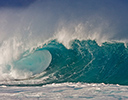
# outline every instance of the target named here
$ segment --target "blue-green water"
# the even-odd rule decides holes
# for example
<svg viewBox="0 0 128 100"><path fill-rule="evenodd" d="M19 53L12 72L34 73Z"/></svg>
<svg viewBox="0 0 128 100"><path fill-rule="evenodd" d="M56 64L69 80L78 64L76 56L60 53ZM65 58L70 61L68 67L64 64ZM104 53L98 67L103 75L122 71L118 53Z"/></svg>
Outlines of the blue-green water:
<svg viewBox="0 0 128 100"><path fill-rule="evenodd" d="M75 82L75 83L79 82L86 83L100 83L113 84L128 85L128 81L127 79L128 75L127 71L128 69L127 64L128 66L128 50L124 44L125 43L113 42L107 42L103 43L100 47L95 40L74 40L70 42L70 48L68 49L61 43L57 42L57 40L52 40L47 43L42 46L43 47L38 47L35 49L30 53L27 51L23 53L20 59L13 62L13 68L23 72L31 72L31 76L28 77L24 79L15 79L13 80L19 81L23 81L32 80L37 81L35 80L40 80L40 82L38 83L28 83L30 84L24 83L20 83L10 84L13 85L18 85L22 86L26 85L33 85L35 86L49 84L54 83ZM42 51L42 56L41 54ZM45 57L40 57L43 56Z"/></svg>
<svg viewBox="0 0 128 100"><path fill-rule="evenodd" d="M47 50L49 50L52 55L52 61L49 67L47 68L46 73L44 76L47 75L51 76L48 74L54 73L53 76L52 76L45 81L50 82L80 82L99 83L119 84L121 84L128 85L128 81L127 79L128 75L127 71L128 69L127 64L128 66L128 49L126 48L125 47L123 43L103 43L102 46L100 46L95 42L97 41L88 40L78 41L80 40L75 40L70 43L71 47L70 49L66 49L63 45L56 42L57 41L52 41L47 45L45 46ZM52 80L52 77L56 77L56 79Z"/></svg>
<svg viewBox="0 0 128 100"><path fill-rule="evenodd" d="M128 100L128 66L128 26L128 1L126 0L59 0L1 0L0 5L0 100L68 100L89 100L87 99L96 100Z"/></svg>
<svg viewBox="0 0 128 100"><path fill-rule="evenodd" d="M96 100L128 100L128 81L127 79L128 75L127 71L128 57L128 50L125 43L117 42L106 42L99 46L95 40L72 40L70 43L70 48L67 49L62 43L57 42L57 40L51 40L42 46L38 46L32 50L28 50L21 54L20 58L12 62L10 66L8 63L6 70L13 72L12 75L17 77L10 78L6 80L7 77L3 80L0 81L0 98L3 99L18 100L22 99L27 100L54 100L52 99L61 100L89 100L87 99ZM23 76L27 74L27 76Z"/></svg>

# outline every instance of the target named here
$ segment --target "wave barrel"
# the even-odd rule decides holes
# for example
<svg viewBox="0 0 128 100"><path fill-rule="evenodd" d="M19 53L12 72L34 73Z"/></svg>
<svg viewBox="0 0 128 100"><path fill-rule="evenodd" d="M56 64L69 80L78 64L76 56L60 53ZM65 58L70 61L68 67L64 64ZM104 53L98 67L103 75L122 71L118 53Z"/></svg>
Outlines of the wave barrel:
<svg viewBox="0 0 128 100"><path fill-rule="evenodd" d="M33 75L38 74L44 71L49 65L52 59L52 57L49 51L47 50L41 50L39 51L35 51L34 53L30 54L27 56L26 56L15 62L13 68L17 70L25 71L32 72Z"/></svg>

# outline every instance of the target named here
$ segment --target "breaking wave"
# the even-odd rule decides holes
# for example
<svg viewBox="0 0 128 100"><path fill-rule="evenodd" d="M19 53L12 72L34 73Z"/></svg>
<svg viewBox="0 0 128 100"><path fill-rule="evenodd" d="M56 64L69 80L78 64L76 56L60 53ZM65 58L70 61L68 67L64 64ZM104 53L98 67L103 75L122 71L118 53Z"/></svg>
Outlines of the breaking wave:
<svg viewBox="0 0 128 100"><path fill-rule="evenodd" d="M80 40L76 39L71 41L70 44L70 48L67 49L62 43L58 43L56 39L50 41L42 46L39 46L35 48L29 54L28 51L27 51L23 53L19 60L12 61L13 71L14 69L23 73L32 73L27 76L27 77L20 79L16 78L12 81L20 82L21 81L33 80L34 81L38 80L42 81L37 85L42 84L54 83L71 82L81 82L94 83L98 83L115 84L128 85L128 81L127 79L128 75L127 71L128 69L127 64L128 66L128 50L124 43L118 42L104 42L100 47L95 40ZM32 83L31 84L35 85L38 83Z"/></svg>

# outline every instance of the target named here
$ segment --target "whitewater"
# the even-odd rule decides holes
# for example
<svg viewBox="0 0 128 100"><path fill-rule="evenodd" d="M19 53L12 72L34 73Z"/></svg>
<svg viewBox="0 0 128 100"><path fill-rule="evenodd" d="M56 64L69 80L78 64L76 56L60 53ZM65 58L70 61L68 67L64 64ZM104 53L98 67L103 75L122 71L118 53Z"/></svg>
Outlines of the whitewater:
<svg viewBox="0 0 128 100"><path fill-rule="evenodd" d="M87 99L96 100L127 100L128 98L128 57L128 51L127 20L126 22L127 17L126 13L127 9L125 9L126 4L120 4L122 3L112 6L108 7L107 3L115 4L109 1L104 2L100 2L101 4L99 7L99 2L93 1L74 1L71 5L71 1L53 1L36 1L27 7L21 8L6 7L0 8L0 75L0 99L15 100L89 100ZM96 4L91 10L89 5L92 5L92 2ZM119 5L121 6L120 10L118 9ZM118 15L117 11L121 12ZM108 11L110 15L106 14Z"/></svg>

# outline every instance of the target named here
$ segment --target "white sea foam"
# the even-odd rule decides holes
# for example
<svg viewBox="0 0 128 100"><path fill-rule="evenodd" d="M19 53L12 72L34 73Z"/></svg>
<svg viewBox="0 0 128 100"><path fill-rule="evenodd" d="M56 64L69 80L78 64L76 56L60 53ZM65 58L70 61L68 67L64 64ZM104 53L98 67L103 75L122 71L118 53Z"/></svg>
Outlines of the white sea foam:
<svg viewBox="0 0 128 100"><path fill-rule="evenodd" d="M108 84L98 84L90 83L92 84L84 83L85 84L77 83L65 83L55 84L55 83L53 84L44 85L41 87L37 87L39 86L33 87L9 87L1 86L0 89L0 98L2 99L6 99L13 100L22 99L27 100L25 99L34 100L32 99L37 100L41 99L54 100L52 99L59 100L89 100L87 99L96 100L117 100L121 99L126 100L128 99L128 86L124 86Z"/></svg>
<svg viewBox="0 0 128 100"><path fill-rule="evenodd" d="M87 21L86 23L71 24L70 26L70 24L68 25L64 24L63 27L60 28L59 26L59 28L56 32L55 37L59 42L64 44L67 48L70 48L70 41L74 39L84 40L88 40L88 39L92 40L96 40L96 42L100 45L104 42L108 41L112 38L114 34L110 34L103 31L108 27L108 23L106 26L106 22L103 22L99 24L94 21L93 23L92 21L90 22ZM97 24L99 25L96 25Z"/></svg>

